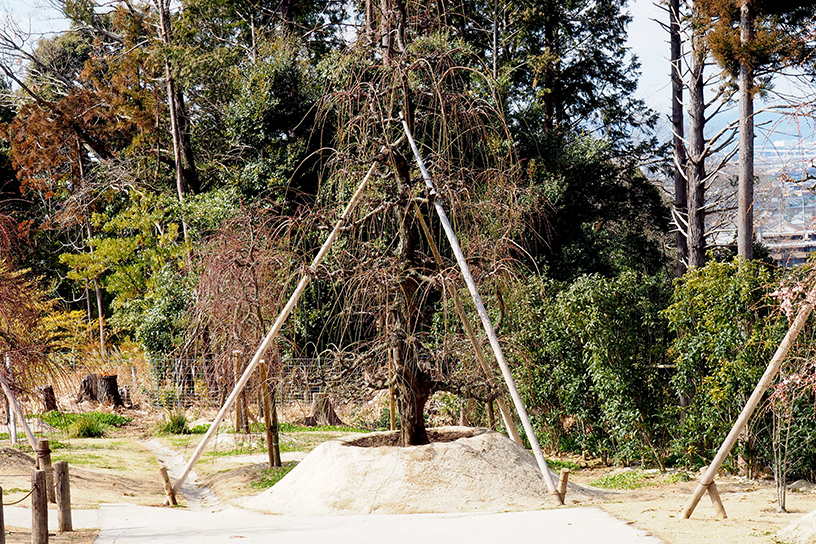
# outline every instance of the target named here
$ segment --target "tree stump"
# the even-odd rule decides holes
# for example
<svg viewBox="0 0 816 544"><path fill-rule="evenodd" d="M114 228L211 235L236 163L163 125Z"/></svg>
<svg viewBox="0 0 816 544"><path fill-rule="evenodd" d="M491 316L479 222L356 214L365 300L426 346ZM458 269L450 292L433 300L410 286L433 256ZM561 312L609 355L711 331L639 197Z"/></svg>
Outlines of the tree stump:
<svg viewBox="0 0 816 544"><path fill-rule="evenodd" d="M82 379L77 397L77 404L87 400L95 402L99 401L98 390L98 377L96 373L92 373L87 375Z"/></svg>
<svg viewBox="0 0 816 544"><path fill-rule="evenodd" d="M99 376L97 382L98 401L106 404L113 404L114 407L124 407L119 391L117 380L117 375L108 375L104 376Z"/></svg>
<svg viewBox="0 0 816 544"><path fill-rule="evenodd" d="M52 385L42 385L35 388L35 389L39 397L40 402L42 406L42 412L44 413L59 410Z"/></svg>
<svg viewBox="0 0 816 544"><path fill-rule="evenodd" d="M346 426L339 417L334 410L326 393L315 393L313 399L310 414L305 420L305 426L329 425L336 426Z"/></svg>

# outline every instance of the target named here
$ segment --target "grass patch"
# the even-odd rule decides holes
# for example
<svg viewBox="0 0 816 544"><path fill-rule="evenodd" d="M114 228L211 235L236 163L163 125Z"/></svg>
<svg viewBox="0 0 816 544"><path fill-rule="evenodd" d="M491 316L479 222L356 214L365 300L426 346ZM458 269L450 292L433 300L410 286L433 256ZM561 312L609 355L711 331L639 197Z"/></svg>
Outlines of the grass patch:
<svg viewBox="0 0 816 544"><path fill-rule="evenodd" d="M682 471L675 473L666 475L663 479L662 483L669 484L673 484L681 482L687 482L691 480L691 476L688 472Z"/></svg>
<svg viewBox="0 0 816 544"><path fill-rule="evenodd" d="M3 489L2 492L3 495L9 495L17 493L27 493L31 490L27 489L16 488Z"/></svg>
<svg viewBox="0 0 816 544"><path fill-rule="evenodd" d="M582 467L574 462L555 459L547 459L546 461L549 468L555 471L559 471L563 468L566 468L573 472L581 470Z"/></svg>
<svg viewBox="0 0 816 544"><path fill-rule="evenodd" d="M627 471L614 474L610 474L597 479L590 483L591 486L607 489L638 489L644 487L655 485L658 483L654 481L652 475L637 471Z"/></svg>
<svg viewBox="0 0 816 544"><path fill-rule="evenodd" d="M250 488L258 490L264 490L273 486L294 468L298 464L295 462L290 462L280 467L273 467L263 470L259 473L260 479L251 483Z"/></svg>
<svg viewBox="0 0 816 544"><path fill-rule="evenodd" d="M368 429L345 426L316 426L312 427L306 426L301 426L284 422L279 424L279 432L285 433L304 432L343 432L366 433L372 432ZM256 423L251 425L252 432L266 432L262 423ZM257 431L255 428L257 425Z"/></svg>
<svg viewBox="0 0 816 544"><path fill-rule="evenodd" d="M40 419L45 423L76 438L99 438L104 436L106 429L110 427L120 427L130 422L131 418L115 414L92 411L80 414L53 411L42 414L36 414L32 416Z"/></svg>

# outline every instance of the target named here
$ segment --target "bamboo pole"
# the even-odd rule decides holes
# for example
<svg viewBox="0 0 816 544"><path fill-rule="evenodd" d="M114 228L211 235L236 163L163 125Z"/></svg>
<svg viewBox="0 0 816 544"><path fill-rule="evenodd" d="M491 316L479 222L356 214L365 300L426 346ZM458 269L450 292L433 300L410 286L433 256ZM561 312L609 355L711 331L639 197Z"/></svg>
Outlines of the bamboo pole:
<svg viewBox="0 0 816 544"><path fill-rule="evenodd" d="M3 507L3 493L2 486L0 486L0 544L6 544L5 531L5 527Z"/></svg>
<svg viewBox="0 0 816 544"><path fill-rule="evenodd" d="M11 406L22 425L26 435L35 453L37 449L37 441L27 422L19 405L9 385L6 380L4 373L0 370L0 384Z"/></svg>
<svg viewBox="0 0 816 544"><path fill-rule="evenodd" d="M793 323L772 358L765 372L758 383L731 430L721 445L717 453L700 481L684 511L684 518L688 519L692 514L703 494L708 490L713 501L715 500L716 486L713 491L710 487L723 463L733 447L778 371L790 348L806 322L813 309L816 298L816 284L808 294ZM722 512L724 518L725 513L724 508Z"/></svg>
<svg viewBox="0 0 816 544"><path fill-rule="evenodd" d="M542 453L525 407L516 387L512 375L504 357L496 335L455 234L440 201L435 199L433 203L472 297L478 313L508 388L540 469L550 493L561 505L563 503ZM401 119L405 133L416 159L426 185L432 196L436 193L433 183L422 159L404 116L400 114Z"/></svg>
<svg viewBox="0 0 816 544"><path fill-rule="evenodd" d="M483 351L465 311L455 286L450 290L456 311L473 346L476 357L490 386L495 387L495 379ZM524 446L518 432L512 414L503 398L499 396L496 400L507 430L513 440L519 445ZM422 229L431 248L440 271L443 265L442 257L435 243L434 239L418 205L414 201L414 208Z"/></svg>
<svg viewBox="0 0 816 544"><path fill-rule="evenodd" d="M209 441L216 432L221 422L259 364L262 357L277 336L284 323L294 308L303 292L341 230L351 212L361 198L368 181L379 163L376 159L352 196L344 211L308 269L301 279L291 297L257 350L251 361L238 381L205 435L193 453L191 457L173 488L174 493L178 493L181 487Z"/></svg>

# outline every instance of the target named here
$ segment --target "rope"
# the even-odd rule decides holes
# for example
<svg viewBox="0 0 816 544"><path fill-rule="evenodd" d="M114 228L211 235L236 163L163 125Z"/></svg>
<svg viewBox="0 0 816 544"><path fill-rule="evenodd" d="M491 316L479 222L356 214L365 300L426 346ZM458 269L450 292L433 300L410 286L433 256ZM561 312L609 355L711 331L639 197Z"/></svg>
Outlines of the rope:
<svg viewBox="0 0 816 544"><path fill-rule="evenodd" d="M18 504L28 498L34 491L37 487L36 483L33 487L25 496L18 500L14 502L8 503L3 503L1 497L0 500L0 505L3 506L12 506Z"/></svg>

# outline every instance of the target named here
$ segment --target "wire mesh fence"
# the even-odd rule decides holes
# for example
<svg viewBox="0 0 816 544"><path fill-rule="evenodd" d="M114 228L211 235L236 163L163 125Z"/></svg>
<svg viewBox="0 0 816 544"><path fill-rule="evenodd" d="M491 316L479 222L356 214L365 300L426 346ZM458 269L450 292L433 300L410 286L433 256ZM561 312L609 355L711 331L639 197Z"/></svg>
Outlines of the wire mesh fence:
<svg viewBox="0 0 816 544"><path fill-rule="evenodd" d="M228 365L205 359L150 359L151 387L142 392L151 405L159 407L185 407L195 404L211 407L221 406L232 391L237 380L245 368L245 362L237 360ZM315 395L326 393L338 403L364 399L371 395L362 385L361 375L345 370L341 376L333 359L311 358L285 358L268 365L265 383L275 394L277 405L282 405L311 402ZM257 370L247 383L247 396L251 399L260 399L262 387Z"/></svg>

